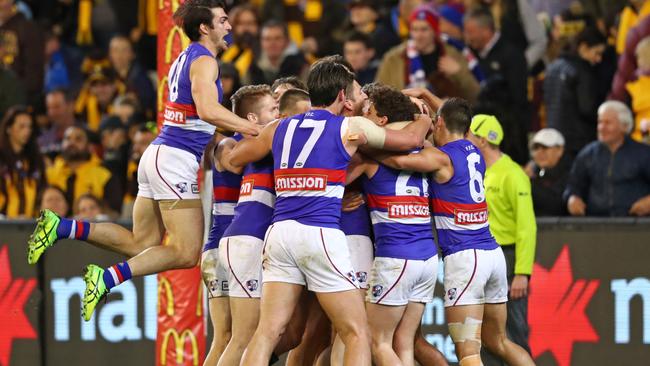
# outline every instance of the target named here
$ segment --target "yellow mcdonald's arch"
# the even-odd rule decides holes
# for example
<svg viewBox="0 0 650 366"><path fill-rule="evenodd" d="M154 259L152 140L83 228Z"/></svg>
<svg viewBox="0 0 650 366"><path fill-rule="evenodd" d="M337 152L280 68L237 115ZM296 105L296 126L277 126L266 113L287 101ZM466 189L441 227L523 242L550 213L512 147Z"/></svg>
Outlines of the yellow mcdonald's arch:
<svg viewBox="0 0 650 366"><path fill-rule="evenodd" d="M167 360L167 349L170 337L173 337L175 346L176 362L178 364L182 364L184 357L184 347L186 338L190 339L192 350L192 362L194 366L199 366L199 355L197 339L190 329L186 329L179 334L174 328L169 328L164 334L161 346L161 364L166 366Z"/></svg>
<svg viewBox="0 0 650 366"><path fill-rule="evenodd" d="M161 299L161 294L164 289L166 296L166 313L169 317L174 315L174 300L172 288L171 284L167 278L161 277L158 283L158 289L157 312L160 313Z"/></svg>
<svg viewBox="0 0 650 366"><path fill-rule="evenodd" d="M184 49L189 45L190 41L187 37L178 26L172 27L167 35L165 46L164 62L169 65L172 61L172 51L173 41L176 35L180 38L182 49Z"/></svg>
<svg viewBox="0 0 650 366"><path fill-rule="evenodd" d="M197 293L198 293L197 297L196 314L197 318L202 316L203 304L203 285L202 283L198 286L198 290Z"/></svg>
<svg viewBox="0 0 650 366"><path fill-rule="evenodd" d="M171 12L174 13L178 8L180 4L179 0L171 0ZM159 9L163 9L165 7L164 0L159 0L158 3L158 7Z"/></svg>

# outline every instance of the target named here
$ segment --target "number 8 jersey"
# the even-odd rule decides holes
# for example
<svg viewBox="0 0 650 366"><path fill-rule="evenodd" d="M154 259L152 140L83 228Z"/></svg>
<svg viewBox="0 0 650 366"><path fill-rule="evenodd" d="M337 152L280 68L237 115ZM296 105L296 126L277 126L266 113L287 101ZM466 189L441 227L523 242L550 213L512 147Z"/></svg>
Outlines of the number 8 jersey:
<svg viewBox="0 0 650 366"><path fill-rule="evenodd" d="M432 181L431 189L432 209L438 235L438 243L444 256L468 249L476 249L491 250L499 247L489 230L487 205L485 201L485 192L483 182L486 167L483 159L478 149L469 140L463 139L448 143L438 149L448 155L454 168L454 175L448 182L441 184Z"/></svg>
<svg viewBox="0 0 650 366"><path fill-rule="evenodd" d="M342 142L341 133L344 117L334 115L325 110L313 110L304 114L291 117L280 122L273 137L272 150L274 161L274 172L276 200L273 222L288 220L294 220L307 225L340 229L341 200L344 192L346 173L350 158Z"/></svg>

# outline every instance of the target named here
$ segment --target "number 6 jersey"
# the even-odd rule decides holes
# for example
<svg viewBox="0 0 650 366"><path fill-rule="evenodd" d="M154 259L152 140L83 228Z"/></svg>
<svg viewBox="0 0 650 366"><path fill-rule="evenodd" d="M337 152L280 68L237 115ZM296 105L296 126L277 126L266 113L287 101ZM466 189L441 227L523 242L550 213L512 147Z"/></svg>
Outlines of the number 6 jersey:
<svg viewBox="0 0 650 366"><path fill-rule="evenodd" d="M441 184L432 181L431 190L432 210L438 236L438 243L444 256L468 249L476 249L491 250L499 247L489 230L487 205L485 201L485 192L483 182L486 167L483 158L478 149L469 140L463 139L448 143L438 149L448 155L454 168L454 175L448 182Z"/></svg>

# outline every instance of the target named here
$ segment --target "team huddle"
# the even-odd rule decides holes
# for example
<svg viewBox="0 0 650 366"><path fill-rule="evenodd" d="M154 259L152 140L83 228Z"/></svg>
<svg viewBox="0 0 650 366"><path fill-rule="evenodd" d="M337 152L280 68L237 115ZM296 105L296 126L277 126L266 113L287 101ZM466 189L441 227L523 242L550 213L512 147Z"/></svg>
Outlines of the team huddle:
<svg viewBox="0 0 650 366"><path fill-rule="evenodd" d="M343 58L330 56L313 63L305 86L292 79L278 81L274 87L259 85L241 87L232 97L233 112L220 106L222 94L215 54L228 46L223 39L231 29L223 2L216 0L186 0L174 16L192 42L178 57L169 71L169 99L165 106L163 131L142 156L138 170L139 193L134 208L133 233L112 223L90 223L60 218L50 211L43 212L29 241L28 262L33 263L60 238L77 239L127 255L130 259L105 269L92 265L86 267L83 315L88 321L101 298L113 287L135 276L195 266L199 259L208 294L215 337L204 365L268 365L270 360L288 351L287 365L389 365L446 365L444 357L421 336L420 325L425 304L432 301L438 270L438 251L444 259L444 302L449 331L461 366L481 365L480 350L482 345L511 365L533 365L525 350L508 340L505 331L508 286L504 255L489 231L483 182L485 163L473 141L485 121L493 116L473 115L469 103L457 97L442 101L423 88L400 91L376 83L361 87ZM202 217L197 175L202 155L213 161L213 224L201 255ZM169 237L168 245L159 245L165 230ZM434 242L433 223L439 240ZM204 149L212 139L214 148Z"/></svg>

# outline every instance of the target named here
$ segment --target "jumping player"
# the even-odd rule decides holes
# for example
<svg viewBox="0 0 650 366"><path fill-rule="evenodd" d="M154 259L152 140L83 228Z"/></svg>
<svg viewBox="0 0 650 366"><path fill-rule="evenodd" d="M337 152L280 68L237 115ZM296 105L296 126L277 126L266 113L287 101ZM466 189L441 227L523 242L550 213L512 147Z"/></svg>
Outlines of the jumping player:
<svg viewBox="0 0 650 366"><path fill-rule="evenodd" d="M266 363L288 322L304 286L315 292L321 305L340 335L346 347L345 365L370 365L370 354L366 318L362 300L357 291L358 286L343 233L339 229L342 193L349 157L363 144L376 147L397 150L407 150L420 145L430 125L430 118L420 118L407 129L400 131L385 131L362 117L346 118L339 116L350 93L355 86L353 74L343 66L332 62L318 62L312 68L308 80L313 109L307 113L269 124L258 138L242 141L233 152L233 163L241 164L259 160L271 151L274 158L275 189L277 197L273 223L267 232L263 254L264 271L260 323L242 359L242 365L258 365Z"/></svg>
<svg viewBox="0 0 650 366"><path fill-rule="evenodd" d="M434 127L434 142L438 148L428 147L416 154L394 155L389 158L379 157L381 162L394 168L433 173L431 191L433 214L438 234L438 241L444 257L445 271L444 281L445 293L444 301L450 335L455 344L456 352L462 366L481 366L480 351L482 343L493 353L499 356L509 365L535 365L529 355L519 346L507 339L505 332L507 289L504 255L489 230L483 182L485 163L477 147L466 138L473 114L467 101L457 98L451 98L443 103L438 111Z"/></svg>
<svg viewBox="0 0 650 366"><path fill-rule="evenodd" d="M134 205L133 232L113 223L91 223L61 218L46 209L37 222L37 227L28 242L28 262L35 264L46 249L52 246L58 239L67 238L87 241L96 246L126 255L131 259L105 269L94 265L86 266L84 278L86 285L82 306L84 320L89 320L98 302L114 287L134 276L141 276L175 268L188 268L196 265L201 252L203 229L203 216L199 196L197 178L200 156L217 127L223 130L256 135L259 129L256 125L237 116L220 105L221 87L216 54L227 47L224 38L231 29L223 2L219 0L188 0L174 13L174 18L192 42L179 56L171 67L169 75L169 99L165 106L164 125L160 134L143 154L138 170L139 192ZM162 236L166 232L169 238L167 245L161 245Z"/></svg>

